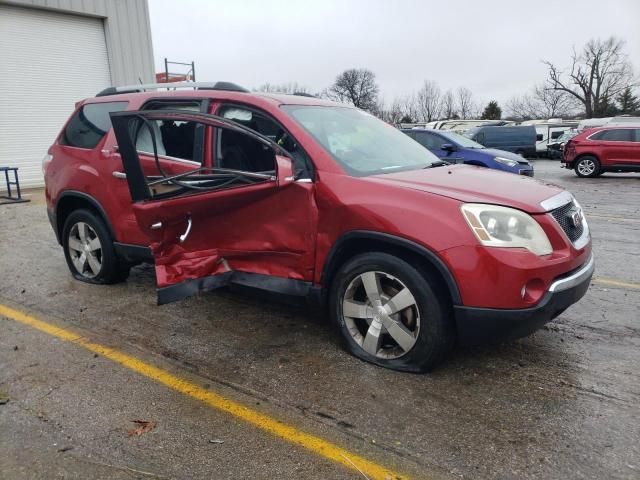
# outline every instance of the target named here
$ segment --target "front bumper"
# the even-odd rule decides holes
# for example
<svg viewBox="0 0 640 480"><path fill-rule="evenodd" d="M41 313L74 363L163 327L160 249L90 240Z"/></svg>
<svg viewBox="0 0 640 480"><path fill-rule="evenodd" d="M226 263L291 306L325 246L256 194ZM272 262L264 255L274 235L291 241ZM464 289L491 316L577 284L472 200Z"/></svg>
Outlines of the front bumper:
<svg viewBox="0 0 640 480"><path fill-rule="evenodd" d="M523 337L529 335L559 315L571 305L575 303L584 296L589 286L595 267L593 255L588 261L576 270L555 280L549 287L542 299L536 306L524 309L494 309L459 306L454 306L454 312L458 335L459 345L472 345L492 343Z"/></svg>

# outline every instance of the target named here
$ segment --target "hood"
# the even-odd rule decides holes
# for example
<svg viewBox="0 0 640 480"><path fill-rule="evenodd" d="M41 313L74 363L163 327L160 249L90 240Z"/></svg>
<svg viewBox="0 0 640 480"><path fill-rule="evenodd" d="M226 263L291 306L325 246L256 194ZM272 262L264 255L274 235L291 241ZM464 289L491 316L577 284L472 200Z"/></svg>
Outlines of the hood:
<svg viewBox="0 0 640 480"><path fill-rule="evenodd" d="M498 156L501 157L516 161L521 164L529 164L528 160L521 156L512 152L508 151L501 150L489 148L485 148L479 151L494 157Z"/></svg>
<svg viewBox="0 0 640 480"><path fill-rule="evenodd" d="M542 213L546 211L539 203L564 191L561 187L525 176L508 173L486 168L466 165L452 165L439 167L376 175L364 178L370 181L400 188L412 189L452 198L467 203L487 203L513 207L531 213Z"/></svg>

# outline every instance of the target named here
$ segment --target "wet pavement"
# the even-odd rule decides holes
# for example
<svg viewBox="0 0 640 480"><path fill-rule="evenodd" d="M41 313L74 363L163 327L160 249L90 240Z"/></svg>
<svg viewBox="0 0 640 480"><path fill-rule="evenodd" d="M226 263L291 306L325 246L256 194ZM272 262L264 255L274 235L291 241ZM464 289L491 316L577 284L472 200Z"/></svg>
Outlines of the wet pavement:
<svg viewBox="0 0 640 480"><path fill-rule="evenodd" d="M585 209L593 235L597 277L584 298L534 336L498 346L456 350L445 364L427 376L399 373L366 364L344 353L323 312L274 302L253 292L220 291L159 307L155 303L154 275L151 266L136 267L126 283L110 286L87 285L72 279L48 221L41 195L35 194L30 204L0 206L0 302L133 355L412 478L640 478L640 175L607 175L598 179L579 179L553 161L537 161L535 176L572 190ZM360 474L270 435L85 350L0 316L0 478L365 478ZM155 428L139 436L128 436L134 420L155 421Z"/></svg>

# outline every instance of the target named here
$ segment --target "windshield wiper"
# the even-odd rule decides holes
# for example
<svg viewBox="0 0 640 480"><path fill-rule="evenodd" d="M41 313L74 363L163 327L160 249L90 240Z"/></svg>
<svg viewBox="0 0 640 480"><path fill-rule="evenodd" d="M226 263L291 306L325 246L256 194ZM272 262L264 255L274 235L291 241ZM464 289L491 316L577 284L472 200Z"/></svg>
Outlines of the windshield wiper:
<svg viewBox="0 0 640 480"><path fill-rule="evenodd" d="M450 165L450 162L442 161L438 161L431 163L431 164L424 167L426 169L430 168L434 168L443 166Z"/></svg>

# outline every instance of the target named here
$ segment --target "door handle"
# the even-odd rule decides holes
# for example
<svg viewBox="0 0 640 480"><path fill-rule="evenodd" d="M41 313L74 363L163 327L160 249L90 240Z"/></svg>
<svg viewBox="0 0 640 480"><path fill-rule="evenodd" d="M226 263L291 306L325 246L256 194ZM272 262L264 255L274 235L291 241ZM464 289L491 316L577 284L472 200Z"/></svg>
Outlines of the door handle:
<svg viewBox="0 0 640 480"><path fill-rule="evenodd" d="M118 171L113 171L112 174L113 177L120 179L126 179L127 177L126 173Z"/></svg>
<svg viewBox="0 0 640 480"><path fill-rule="evenodd" d="M179 236L180 243L182 243L186 240L189 235L191 231L192 225L192 219L190 215L187 218L187 226L186 230L183 234Z"/></svg>

